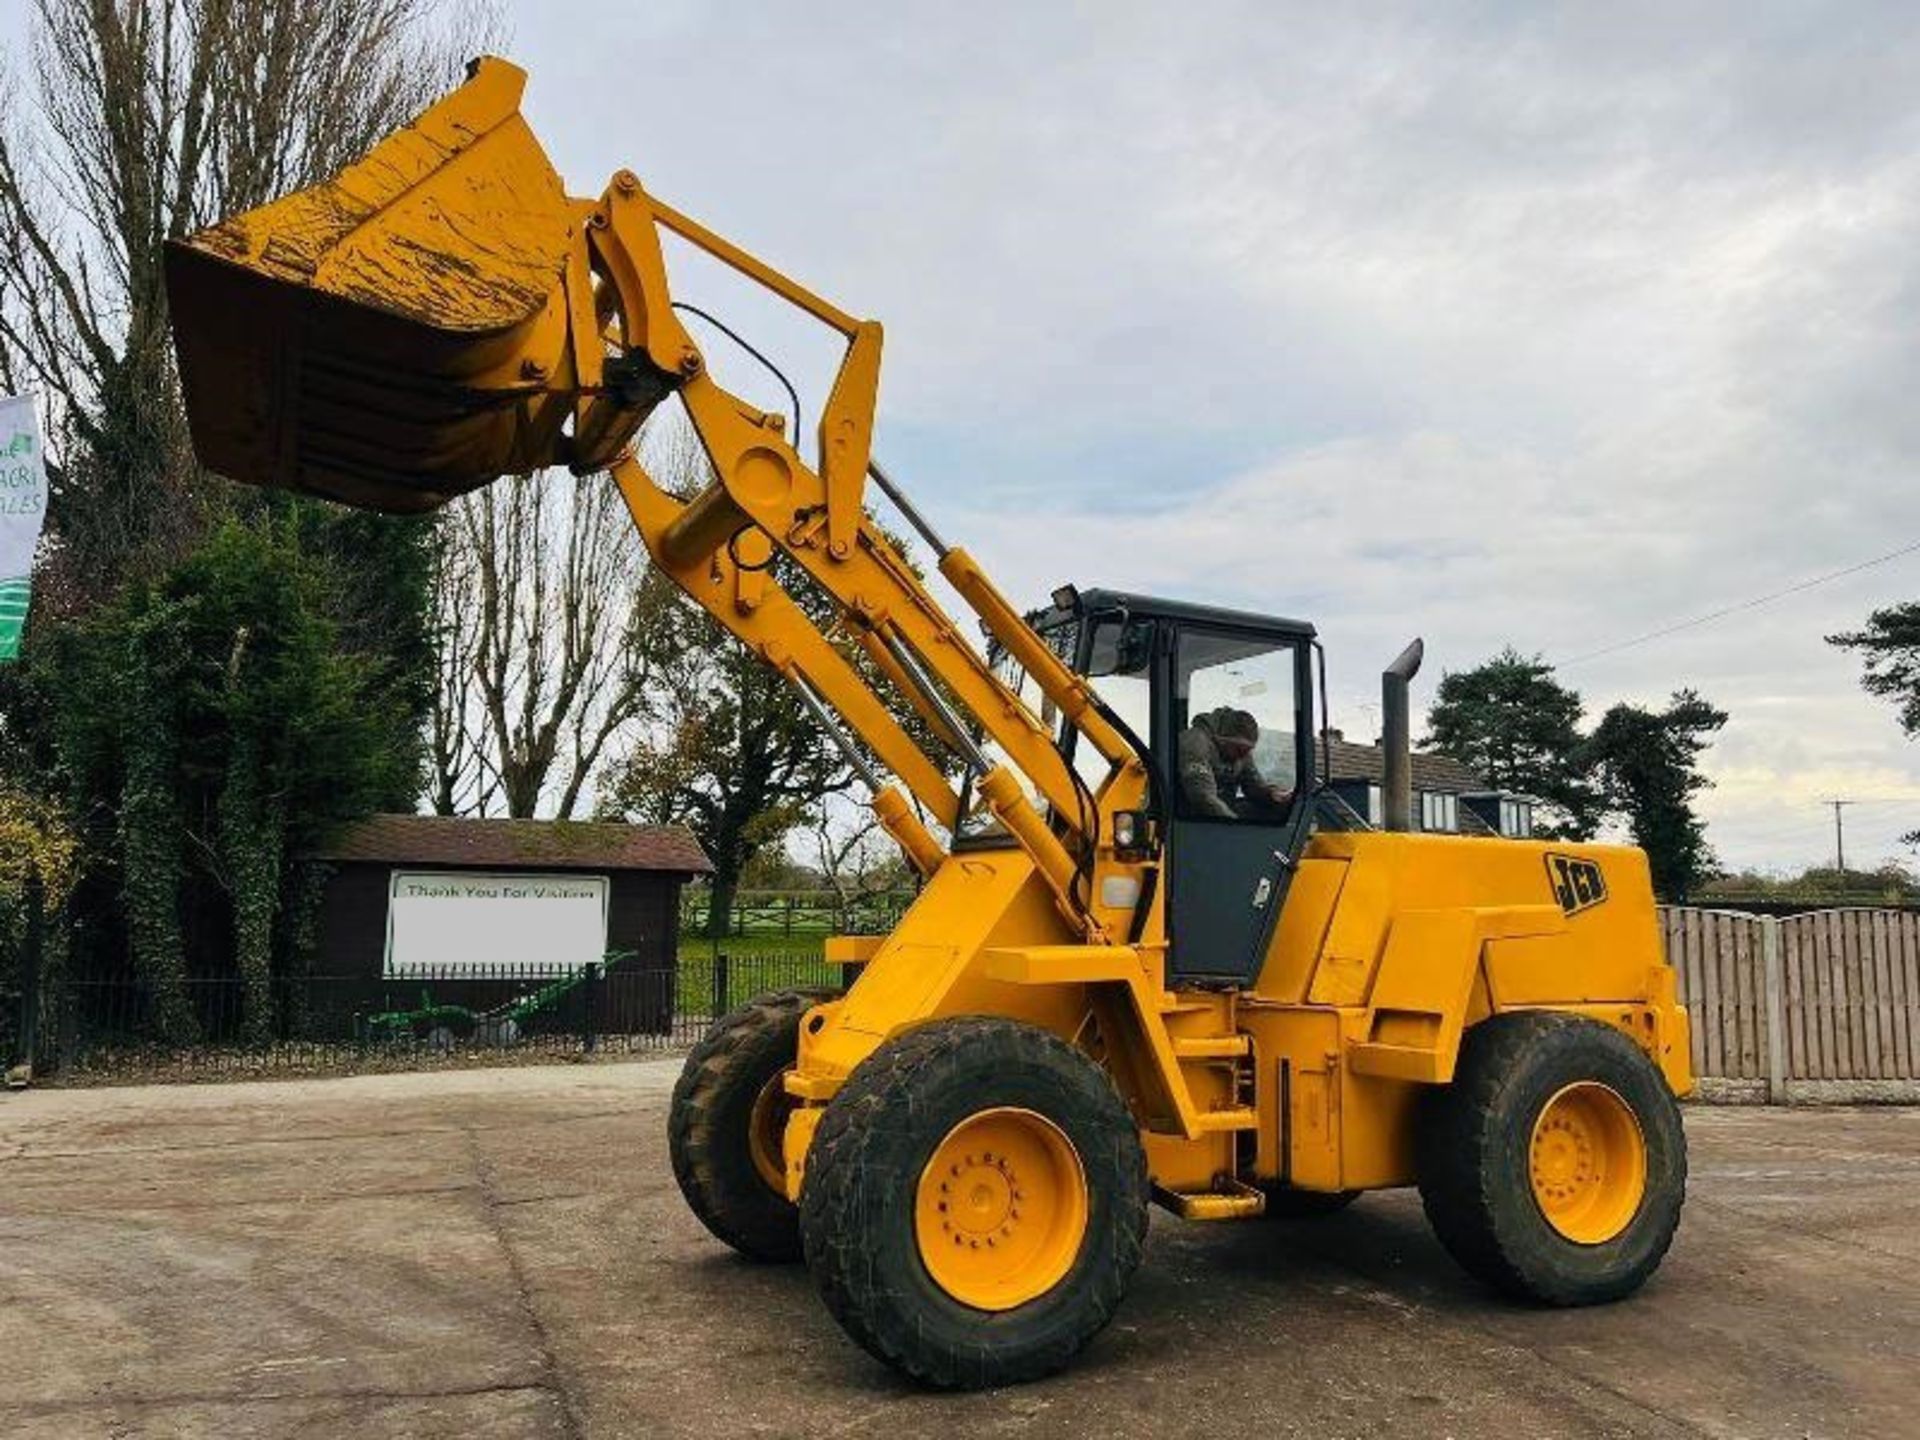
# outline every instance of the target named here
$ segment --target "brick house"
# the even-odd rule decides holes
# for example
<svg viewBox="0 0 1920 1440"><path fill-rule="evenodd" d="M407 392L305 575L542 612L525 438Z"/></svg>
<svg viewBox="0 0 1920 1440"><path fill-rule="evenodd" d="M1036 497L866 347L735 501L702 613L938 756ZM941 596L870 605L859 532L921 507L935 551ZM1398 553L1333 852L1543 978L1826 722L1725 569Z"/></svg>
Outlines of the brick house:
<svg viewBox="0 0 1920 1440"><path fill-rule="evenodd" d="M1415 750L1411 757L1413 829L1426 832L1528 839L1532 833L1533 797L1494 789L1471 768L1447 756ZM1385 764L1383 747L1349 742L1338 729L1328 731L1329 789L1371 825L1384 822L1382 788Z"/></svg>

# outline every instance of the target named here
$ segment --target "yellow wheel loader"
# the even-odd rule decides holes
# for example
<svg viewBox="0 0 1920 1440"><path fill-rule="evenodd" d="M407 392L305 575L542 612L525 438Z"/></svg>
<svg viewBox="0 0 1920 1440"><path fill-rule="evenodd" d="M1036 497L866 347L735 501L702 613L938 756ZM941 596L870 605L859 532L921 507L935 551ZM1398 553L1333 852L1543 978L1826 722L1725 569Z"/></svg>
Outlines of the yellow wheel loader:
<svg viewBox="0 0 1920 1440"><path fill-rule="evenodd" d="M892 934L830 940L848 985L767 996L720 1020L690 1056L671 1105L671 1162L692 1209L719 1240L759 1260L805 1260L831 1313L865 1349L926 1384L962 1388L1022 1381L1063 1367L1111 1318L1141 1257L1150 1201L1192 1222L1311 1216L1375 1188L1417 1185L1438 1236L1466 1270L1510 1295L1558 1306L1612 1300L1633 1292L1659 1264L1679 1221L1687 1160L1676 1098L1690 1090L1686 1016L1663 960L1645 856L1631 848L1408 833L1406 693L1417 644L1387 670L1386 828L1368 826L1325 788L1321 655L1310 624L1111 590L1063 588L1033 617L1009 604L966 550L946 543L874 459L881 333L618 174L598 198L570 198L519 112L522 72L482 58L464 84L338 176L169 246L168 277L182 381L199 456L230 477L391 512L422 511L504 475L554 463L611 476L657 566L796 690L871 788L873 810L925 883ZM662 233L707 253L845 338L845 356L811 441L717 382L668 285ZM655 483L633 449L640 423L676 396L712 466L711 484L685 499ZM867 508L883 497L918 536L991 641L983 653L933 596ZM831 602L824 627L791 596L800 585Z"/></svg>

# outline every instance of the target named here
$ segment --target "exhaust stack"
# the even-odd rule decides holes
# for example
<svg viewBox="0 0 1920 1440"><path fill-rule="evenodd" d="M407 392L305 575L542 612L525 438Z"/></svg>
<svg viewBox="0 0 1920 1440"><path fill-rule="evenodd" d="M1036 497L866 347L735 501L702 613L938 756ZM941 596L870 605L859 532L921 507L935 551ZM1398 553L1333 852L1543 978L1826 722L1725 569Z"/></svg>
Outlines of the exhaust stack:
<svg viewBox="0 0 1920 1440"><path fill-rule="evenodd" d="M1424 652L1423 640L1415 638L1386 669L1382 676L1384 768L1383 788L1385 819L1384 828L1389 831L1404 832L1410 830L1412 801L1409 684L1420 668Z"/></svg>

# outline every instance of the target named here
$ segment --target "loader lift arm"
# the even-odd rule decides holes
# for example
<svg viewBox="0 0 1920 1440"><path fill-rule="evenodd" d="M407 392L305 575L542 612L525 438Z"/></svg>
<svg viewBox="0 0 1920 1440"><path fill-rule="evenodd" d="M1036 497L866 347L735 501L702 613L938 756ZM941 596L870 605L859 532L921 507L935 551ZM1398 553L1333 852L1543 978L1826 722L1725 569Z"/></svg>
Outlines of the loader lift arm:
<svg viewBox="0 0 1920 1440"><path fill-rule="evenodd" d="M314 491L381 509L421 509L508 472L557 463L612 474L657 566L817 709L835 712L929 816L954 831L970 790L1029 854L1075 930L1097 941L1108 932L1082 888L1102 828L1099 809L1048 729L970 643L865 509L871 475L935 551L939 570L1058 711L1109 762L1109 775L1145 780L1145 761L1102 715L1091 688L1052 652L963 548L946 546L886 477L872 456L882 343L880 324L853 316L649 193L630 170L617 173L597 201L569 198L518 111L525 74L501 59L481 58L457 89L338 177L169 247L169 279L196 442L208 462L236 478ZM674 307L662 251L665 229L846 338L846 349L818 425L818 468L803 459L781 416L761 411L719 384ZM957 791L872 685L783 588L771 561L787 556L831 599L839 628L967 764L970 782ZM649 413L677 393L713 471L705 490L682 501L650 476L631 443ZM875 814L917 868L929 875L946 852L901 792L872 771L841 731L829 728L873 783ZM246 336L211 312L246 310ZM997 764L970 737L974 726L1006 757ZM361 357L385 349L391 364L369 373Z"/></svg>
<svg viewBox="0 0 1920 1440"><path fill-rule="evenodd" d="M1112 765L1136 762L1131 746L1099 715L1091 691L1030 628L964 549L944 545L873 461L871 452L882 338L879 324L856 319L647 194L633 175L622 171L589 217L585 237L598 271L615 277L626 348L654 355L681 343L683 381L678 394L715 474L707 488L684 503L663 490L629 448L609 466L657 565L761 658L841 717L943 826L958 825L962 800L871 688L784 591L768 563L776 550L800 566L835 603L836 611L865 653L961 754L987 807L1034 859L1078 924L1090 923L1073 889L1079 858L1096 843L1100 820L1052 734L996 675L865 510L865 485L871 473L935 550L940 570L1041 689ZM648 300L668 293L657 228L670 230L845 336L848 345L819 424L819 470L809 467L774 416L757 411L715 381L670 310ZM938 861L940 848L902 799L882 785L874 801L881 822L925 873ZM999 746L1009 764L994 765L968 735L969 720ZM1034 808L1015 770L1051 808L1052 824ZM665 314L674 333L664 345L647 328ZM605 457L589 453L574 462L594 466Z"/></svg>

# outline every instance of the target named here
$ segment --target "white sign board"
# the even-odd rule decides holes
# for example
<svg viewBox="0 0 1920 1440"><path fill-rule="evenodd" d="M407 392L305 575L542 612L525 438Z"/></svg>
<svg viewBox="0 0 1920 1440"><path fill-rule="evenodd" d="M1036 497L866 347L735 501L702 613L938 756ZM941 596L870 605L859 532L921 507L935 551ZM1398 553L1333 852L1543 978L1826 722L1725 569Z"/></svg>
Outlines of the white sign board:
<svg viewBox="0 0 1920 1440"><path fill-rule="evenodd" d="M502 967L576 968L602 960L606 952L608 887L607 877L559 874L396 871L391 875L387 935L386 974L400 976Z"/></svg>
<svg viewBox="0 0 1920 1440"><path fill-rule="evenodd" d="M31 570L45 515L47 488L42 443L32 397L0 396L0 661L17 658L28 607Z"/></svg>

